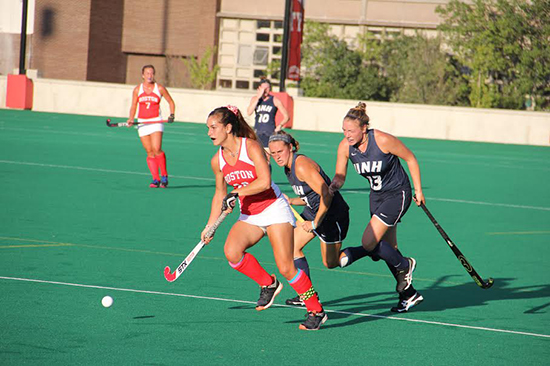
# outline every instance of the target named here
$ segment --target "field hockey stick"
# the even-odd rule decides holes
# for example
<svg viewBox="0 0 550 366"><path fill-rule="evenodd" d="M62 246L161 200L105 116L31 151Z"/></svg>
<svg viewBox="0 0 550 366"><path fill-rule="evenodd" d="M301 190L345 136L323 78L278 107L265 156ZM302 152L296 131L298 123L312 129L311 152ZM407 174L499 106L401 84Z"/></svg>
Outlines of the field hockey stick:
<svg viewBox="0 0 550 366"><path fill-rule="evenodd" d="M476 283L479 286L484 289L490 288L494 284L494 279L490 278L485 282L469 262L458 248L452 241L427 208L424 203L421 203L420 206L424 211L430 220L446 242L449 246L462 265L470 275Z"/></svg>
<svg viewBox="0 0 550 366"><path fill-rule="evenodd" d="M106 121L106 125L109 127L130 127L130 125L126 122L115 123L111 123L111 119L107 119ZM137 125L141 125L159 123L166 123L169 121L165 120L160 120L162 121L154 121L140 122L136 122L131 126Z"/></svg>
<svg viewBox="0 0 550 366"><path fill-rule="evenodd" d="M164 276L168 282L172 282L176 280L185 270L199 253L206 244L201 240L187 256L182 263L178 266L174 272L171 272L170 266L166 266L164 270ZM224 220L229 213L229 211L227 210L222 212L214 224L210 227L205 236L207 238L212 237L219 226Z"/></svg>
<svg viewBox="0 0 550 366"><path fill-rule="evenodd" d="M298 212L290 205L290 207L295 217L298 222L303 223L304 221L304 220Z"/></svg>

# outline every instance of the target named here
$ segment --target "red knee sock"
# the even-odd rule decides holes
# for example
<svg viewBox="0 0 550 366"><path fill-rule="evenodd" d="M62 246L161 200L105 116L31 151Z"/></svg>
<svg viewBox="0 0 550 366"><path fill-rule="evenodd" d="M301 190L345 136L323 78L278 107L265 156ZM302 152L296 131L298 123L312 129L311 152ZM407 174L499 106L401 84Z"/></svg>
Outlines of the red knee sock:
<svg viewBox="0 0 550 366"><path fill-rule="evenodd" d="M161 175L162 176L168 176L167 170L166 157L165 153L163 151L162 153L156 156L155 158L160 169Z"/></svg>
<svg viewBox="0 0 550 366"><path fill-rule="evenodd" d="M323 310L322 306L319 300L318 296L313 287L310 279L305 272L299 269L296 275L289 283L294 289L298 294L302 300L305 304L308 311L322 312Z"/></svg>
<svg viewBox="0 0 550 366"><path fill-rule="evenodd" d="M273 282L273 278L261 266L254 256L246 252L243 257L239 263L235 264L229 262L230 266L240 272L244 274L253 280L261 286L270 286Z"/></svg>
<svg viewBox="0 0 550 366"><path fill-rule="evenodd" d="M147 158L147 164L152 175L154 180L156 180L160 181L159 173L159 169L156 158L148 157Z"/></svg>

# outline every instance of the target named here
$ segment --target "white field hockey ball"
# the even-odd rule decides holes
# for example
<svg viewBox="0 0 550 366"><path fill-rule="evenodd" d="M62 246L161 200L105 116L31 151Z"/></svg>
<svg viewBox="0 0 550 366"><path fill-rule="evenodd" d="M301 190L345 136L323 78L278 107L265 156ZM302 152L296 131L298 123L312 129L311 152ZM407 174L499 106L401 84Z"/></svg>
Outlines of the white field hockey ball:
<svg viewBox="0 0 550 366"><path fill-rule="evenodd" d="M113 299L109 296L104 296L106 297L103 297L101 302L102 304L105 308L109 308L113 303Z"/></svg>

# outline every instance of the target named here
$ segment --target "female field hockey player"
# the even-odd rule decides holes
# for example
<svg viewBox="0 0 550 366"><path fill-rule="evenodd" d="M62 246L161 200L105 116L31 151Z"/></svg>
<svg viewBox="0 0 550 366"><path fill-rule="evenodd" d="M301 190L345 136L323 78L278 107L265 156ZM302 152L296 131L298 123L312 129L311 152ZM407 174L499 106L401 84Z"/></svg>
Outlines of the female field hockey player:
<svg viewBox="0 0 550 366"><path fill-rule="evenodd" d="M166 164L166 156L162 148L162 142L164 127L163 123L151 123L139 125L140 122L147 122L162 121L160 106L161 98L164 97L169 104L170 110L169 123L173 123L175 116L175 103L165 87L155 82L155 70L153 65L145 65L142 69L142 74L143 82L134 88L131 107L129 117L127 122L130 126L134 123L134 119L138 105L138 135L147 154L147 164L154 180L150 184L151 189L160 187L165 188L168 186L168 176Z"/></svg>
<svg viewBox="0 0 550 366"><path fill-rule="evenodd" d="M258 243L266 233L272 246L276 264L280 273L296 291L304 302L308 312L306 319L298 328L306 330L316 330L328 319L308 276L304 271L295 268L293 260L293 230L295 220L287 200L283 197L278 187L272 181L267 159L263 148L256 140L255 133L245 121L237 107L231 106L215 108L209 115L207 120L208 134L215 146L220 147L211 160L211 166L215 176L216 188L211 207L211 213L206 227L201 236L204 242L208 243L212 238L204 238L210 225L214 223L222 210L231 209L230 203L238 198L240 205L240 216L229 232L224 248L225 255L231 267L252 279L261 287L260 296L255 309L259 311L269 308L281 290L282 285L275 276L269 274L258 262L255 257L246 250ZM227 194L227 185L232 187L231 192Z"/></svg>
<svg viewBox="0 0 550 366"><path fill-rule="evenodd" d="M257 90L257 94L251 98L247 111L248 116L255 112L255 132L264 149L268 149L269 138L273 133L281 130L286 124L290 120L288 112L280 100L270 93L271 91L271 82L267 79L263 78ZM283 119L277 127L275 123L275 117L279 110L283 116Z"/></svg>
<svg viewBox="0 0 550 366"><path fill-rule="evenodd" d="M330 179L319 165L307 156L297 153L300 144L289 134L281 131L269 137L269 147L271 155L277 164L283 167L288 180L296 195L300 196L288 199L291 205L306 206L301 215L306 221L294 229L294 263L296 267L302 270L311 277L307 260L302 249L316 236L320 238L321 252L324 264L328 269L338 267L340 262L342 242L346 237L349 224L349 208L339 192L335 192L333 196L329 191ZM299 297L286 300L287 305L303 305ZM367 255L365 249L361 246L353 249Z"/></svg>
<svg viewBox="0 0 550 366"><path fill-rule="evenodd" d="M412 275L417 262L412 258L403 257L398 249L397 236L397 225L410 206L412 193L409 179L400 162L399 157L407 163L415 189L415 202L419 205L425 201L422 191L420 169L415 155L397 138L384 132L369 128L369 117L366 113L366 103L359 103L356 107L349 110L343 121L343 132L345 136L338 146L336 171L330 187L331 192L337 192L343 185L346 178L348 161L351 160L356 172L368 180L370 184L370 206L371 218L363 234L362 245L374 260L384 260L397 281L397 288L400 298L397 306L391 309L395 312L405 312L422 301L423 297L412 287ZM351 264L362 255L351 250L343 252L347 255L341 258L341 267Z"/></svg>

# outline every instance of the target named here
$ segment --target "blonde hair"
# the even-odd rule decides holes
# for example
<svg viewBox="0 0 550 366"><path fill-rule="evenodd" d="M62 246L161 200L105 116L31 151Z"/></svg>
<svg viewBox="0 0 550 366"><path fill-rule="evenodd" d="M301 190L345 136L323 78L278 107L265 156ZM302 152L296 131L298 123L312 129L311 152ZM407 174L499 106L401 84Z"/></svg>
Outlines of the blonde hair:
<svg viewBox="0 0 550 366"><path fill-rule="evenodd" d="M356 107L350 109L347 113L344 119L348 119L355 120L359 122L360 127L367 126L368 129L370 119L366 112L366 104L362 102L359 102Z"/></svg>

